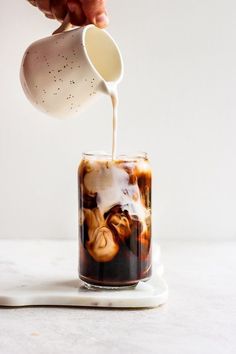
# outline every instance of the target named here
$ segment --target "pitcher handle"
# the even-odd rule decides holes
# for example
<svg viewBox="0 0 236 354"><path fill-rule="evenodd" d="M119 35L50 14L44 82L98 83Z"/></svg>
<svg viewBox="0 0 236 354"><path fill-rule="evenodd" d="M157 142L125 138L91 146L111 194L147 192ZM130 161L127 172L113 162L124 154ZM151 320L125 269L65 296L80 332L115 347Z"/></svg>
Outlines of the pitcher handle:
<svg viewBox="0 0 236 354"><path fill-rule="evenodd" d="M73 26L70 22L70 17L69 12L68 12L63 21L61 25L52 33L53 35L61 32L66 31L73 27Z"/></svg>

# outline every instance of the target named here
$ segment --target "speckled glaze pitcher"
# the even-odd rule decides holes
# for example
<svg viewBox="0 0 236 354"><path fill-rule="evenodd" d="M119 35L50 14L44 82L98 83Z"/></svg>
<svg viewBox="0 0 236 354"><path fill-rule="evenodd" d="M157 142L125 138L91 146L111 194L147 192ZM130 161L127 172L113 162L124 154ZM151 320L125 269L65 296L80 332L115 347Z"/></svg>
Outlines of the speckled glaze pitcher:
<svg viewBox="0 0 236 354"><path fill-rule="evenodd" d="M79 114L82 108L101 94L109 94L109 85L112 83L116 84L122 79L123 66L120 52L115 42L107 32L98 28L93 25L89 25L85 27L78 28L51 36L37 41L30 45L26 51L23 58L20 73L20 77L22 86L26 95L32 104L42 111L52 116L63 118Z"/></svg>

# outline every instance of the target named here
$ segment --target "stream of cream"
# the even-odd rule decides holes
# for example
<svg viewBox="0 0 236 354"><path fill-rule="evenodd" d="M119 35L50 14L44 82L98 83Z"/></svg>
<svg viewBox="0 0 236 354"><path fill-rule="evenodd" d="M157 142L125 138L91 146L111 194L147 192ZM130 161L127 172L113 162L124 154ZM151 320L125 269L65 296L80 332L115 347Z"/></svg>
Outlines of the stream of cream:
<svg viewBox="0 0 236 354"><path fill-rule="evenodd" d="M112 127L112 160L115 160L116 156L117 138L117 129L118 113L117 115L118 107L118 94L117 87L116 83L110 82L106 84L107 85L112 104L113 113Z"/></svg>

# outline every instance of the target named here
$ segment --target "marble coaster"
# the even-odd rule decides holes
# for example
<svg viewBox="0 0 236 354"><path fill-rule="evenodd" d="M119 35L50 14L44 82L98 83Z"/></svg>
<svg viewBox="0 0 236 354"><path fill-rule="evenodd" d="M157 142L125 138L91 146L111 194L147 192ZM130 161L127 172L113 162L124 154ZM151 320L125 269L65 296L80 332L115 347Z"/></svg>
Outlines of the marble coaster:
<svg viewBox="0 0 236 354"><path fill-rule="evenodd" d="M147 307L155 307L163 304L167 301L168 295L168 288L166 283L162 277L163 269L159 261L160 257L159 247L154 245L153 256L154 254L153 271L153 275L151 280L147 282L140 282L136 288L121 290L89 290L84 288L77 275L77 242L73 241L57 240L0 240L0 306L21 306L40 305L69 306L104 307L132 308Z"/></svg>

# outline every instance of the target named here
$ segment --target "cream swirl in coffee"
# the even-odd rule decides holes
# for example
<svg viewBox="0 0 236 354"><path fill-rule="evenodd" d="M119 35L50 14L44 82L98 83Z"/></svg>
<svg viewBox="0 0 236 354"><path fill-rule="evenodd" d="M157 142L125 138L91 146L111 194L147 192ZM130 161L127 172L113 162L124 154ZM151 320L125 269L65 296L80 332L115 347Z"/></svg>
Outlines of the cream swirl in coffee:
<svg viewBox="0 0 236 354"><path fill-rule="evenodd" d="M111 156L101 156L97 159L88 154L83 160L79 169L80 205L82 217L80 223L80 278L96 284L118 285L122 283L128 284L136 282L140 279L147 279L151 273L151 252L150 248L151 234L151 172L148 160L144 157L139 157L132 159L120 158L112 160Z"/></svg>

